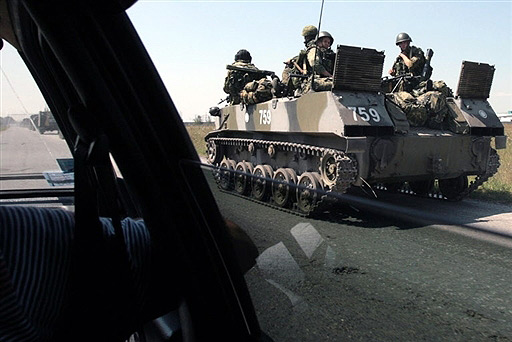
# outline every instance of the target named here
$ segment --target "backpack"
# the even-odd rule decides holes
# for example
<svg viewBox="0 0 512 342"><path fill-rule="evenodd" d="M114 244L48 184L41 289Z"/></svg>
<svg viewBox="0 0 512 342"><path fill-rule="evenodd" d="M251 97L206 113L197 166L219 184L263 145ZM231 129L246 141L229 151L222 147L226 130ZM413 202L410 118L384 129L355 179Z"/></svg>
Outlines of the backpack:
<svg viewBox="0 0 512 342"><path fill-rule="evenodd" d="M244 72L236 70L229 70L224 83L224 92L230 95L230 104L236 104L240 103L240 93L244 88L246 84L254 80L260 79L263 75L257 72L251 72L251 70L258 70L254 65L250 63L240 62L236 62L232 65L239 67L245 68L249 70L248 72Z"/></svg>
<svg viewBox="0 0 512 342"><path fill-rule="evenodd" d="M249 105L264 102L269 100L273 98L272 91L272 86L271 81L265 78L262 78L257 81L252 81L246 84L244 88L241 93L241 99L242 103Z"/></svg>

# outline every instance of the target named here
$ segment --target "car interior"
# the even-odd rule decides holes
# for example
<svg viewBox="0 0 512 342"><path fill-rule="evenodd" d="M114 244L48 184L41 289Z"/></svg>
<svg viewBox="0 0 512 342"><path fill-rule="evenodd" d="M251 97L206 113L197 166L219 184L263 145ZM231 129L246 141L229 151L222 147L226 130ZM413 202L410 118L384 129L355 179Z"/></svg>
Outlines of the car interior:
<svg viewBox="0 0 512 342"><path fill-rule="evenodd" d="M222 104L210 85L226 75L224 60L233 44L211 54L216 62L205 61L203 53L219 42L213 37L268 15L268 4L190 1L81 0L0 0L0 313L0 341L109 341L118 342L211 341L458 341L510 341L512 308L510 204L484 198L510 194L500 173L511 163L506 141L511 128L503 125L488 101L494 72L502 78L503 62L498 58L495 65L463 61L457 95L446 99L451 114L441 127L412 126L403 108L390 97L393 84L413 75L382 78L385 51L337 44L332 90L278 94L276 73L259 69L273 78L273 99L259 103ZM301 25L296 15L315 20L319 1L281 14ZM7 110L2 104L38 96L40 111L18 113L21 101ZM265 44L258 66L274 58L282 68L279 56ZM333 7L361 13L360 8L376 5L363 3L356 5L341 3ZM174 48L181 40L197 44L177 54ZM206 74L210 79L196 88L195 76ZM172 35L181 27L192 27L190 34ZM220 27L206 33L202 22ZM281 21L284 32L293 32L293 26ZM289 2L270 5L283 10ZM330 11L331 18L338 18L340 11ZM197 114L204 104L204 120ZM183 122L191 113L195 122ZM472 12L464 6L461 16ZM283 40L275 41L285 52Z"/></svg>
<svg viewBox="0 0 512 342"><path fill-rule="evenodd" d="M58 124L74 158L74 189L46 196L74 197L74 211L24 206L0 206L3 243L0 247L0 290L6 294L0 302L0 331L5 331L6 340L51 341L160 341L175 340L192 341L215 340L257 341L263 339L242 272L254 263L254 248L233 222L227 222L221 215L199 166L200 162L180 117L149 56L125 12L135 1L48 1L14 0L0 2L1 38L16 48L33 76ZM15 194L2 191L2 198L37 196L28 192ZM20 249L9 248L16 240ZM151 338L156 331L160 331L160 337Z"/></svg>

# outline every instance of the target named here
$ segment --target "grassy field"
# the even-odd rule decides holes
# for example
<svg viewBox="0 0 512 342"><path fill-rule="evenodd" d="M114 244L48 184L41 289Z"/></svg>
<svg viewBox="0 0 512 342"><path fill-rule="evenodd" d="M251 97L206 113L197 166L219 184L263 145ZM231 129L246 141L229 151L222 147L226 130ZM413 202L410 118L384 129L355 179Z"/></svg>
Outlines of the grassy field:
<svg viewBox="0 0 512 342"><path fill-rule="evenodd" d="M508 204L512 204L512 124L505 124L505 134L509 137L507 143L507 148L499 151L501 165L497 173L477 190L470 195L470 198L480 199L490 201ZM206 134L214 129L214 124L205 124L201 125L191 125L186 127L200 156L206 156L205 150L206 150L204 138Z"/></svg>
<svg viewBox="0 0 512 342"><path fill-rule="evenodd" d="M210 124L192 125L185 126L190 136L198 154L204 157L206 156L206 144L204 138L207 133L215 129L214 123Z"/></svg>

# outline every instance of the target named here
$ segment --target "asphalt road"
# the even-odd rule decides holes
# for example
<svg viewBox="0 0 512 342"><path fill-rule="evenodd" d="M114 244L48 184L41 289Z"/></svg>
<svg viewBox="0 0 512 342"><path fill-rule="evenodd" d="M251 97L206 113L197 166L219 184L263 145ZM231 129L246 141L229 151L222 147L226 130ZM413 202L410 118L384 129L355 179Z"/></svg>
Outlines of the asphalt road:
<svg viewBox="0 0 512 342"><path fill-rule="evenodd" d="M351 204L337 207L331 214L318 219L307 219L275 210L248 200L216 191L213 187L222 214L245 229L261 253L253 266L245 275L262 329L276 341L490 341L512 341L512 232L510 226L512 215L510 207L469 200L454 203L403 195L379 193L377 200L369 201L366 197L346 196ZM24 128L12 127L0 134L1 153L0 168L1 175L21 173L29 174L58 169L55 159L71 157L66 145L56 134L40 134ZM1 189L47 185L45 180L24 181L2 181Z"/></svg>
<svg viewBox="0 0 512 342"><path fill-rule="evenodd" d="M511 208L467 200L457 203L400 195L379 194L379 200L369 204L337 207L334 213L320 219L311 220L284 213L232 195L215 192L223 215L237 223L249 234L261 254L255 265L245 276L263 329L276 341L512 341L512 234L509 226L512 221Z"/></svg>
<svg viewBox="0 0 512 342"><path fill-rule="evenodd" d="M39 188L48 187L49 185L45 179L23 179L22 175L37 175L42 176L42 172L47 171L59 171L60 169L56 158L71 158L71 154L65 140L61 139L56 132L47 132L44 134L22 127L12 126L6 130L0 133L0 172L1 176L21 176L11 180L3 180L0 184L0 189Z"/></svg>

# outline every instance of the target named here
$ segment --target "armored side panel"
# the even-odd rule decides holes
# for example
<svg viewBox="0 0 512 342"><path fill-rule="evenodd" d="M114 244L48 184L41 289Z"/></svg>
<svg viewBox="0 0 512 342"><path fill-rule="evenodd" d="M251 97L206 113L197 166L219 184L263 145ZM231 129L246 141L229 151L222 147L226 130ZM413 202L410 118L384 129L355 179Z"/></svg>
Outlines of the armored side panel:
<svg viewBox="0 0 512 342"><path fill-rule="evenodd" d="M489 96L494 74L495 68L488 64L463 61L460 74L457 92L457 97L453 102L457 105L450 107L458 116L462 115L469 125L471 134L479 136L499 136L504 134L504 127L487 100Z"/></svg>
<svg viewBox="0 0 512 342"><path fill-rule="evenodd" d="M361 150L365 145L364 138L346 137L344 123L340 114L341 106L339 102L339 97L330 92L312 92L297 98L281 98L250 106L239 105L226 107L221 110L220 126L217 135L224 137L235 137L247 139L258 139L277 140L305 144L320 144L325 147L339 149L345 151L349 150L353 152ZM348 117L352 120L354 115L352 111L346 108Z"/></svg>

